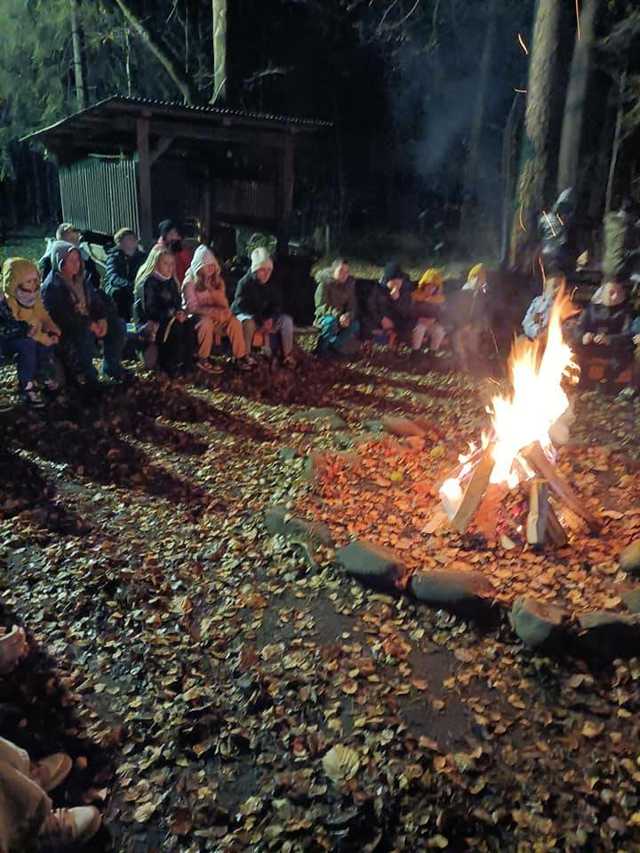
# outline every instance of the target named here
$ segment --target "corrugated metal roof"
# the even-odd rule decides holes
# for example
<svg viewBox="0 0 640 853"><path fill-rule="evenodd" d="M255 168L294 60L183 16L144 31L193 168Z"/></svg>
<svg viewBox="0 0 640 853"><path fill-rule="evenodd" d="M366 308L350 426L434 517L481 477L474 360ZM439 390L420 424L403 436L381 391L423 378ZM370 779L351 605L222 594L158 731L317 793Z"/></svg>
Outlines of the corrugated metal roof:
<svg viewBox="0 0 640 853"><path fill-rule="evenodd" d="M235 119L284 127L295 127L312 129L331 128L333 123L318 119L295 117L279 114L263 113L210 105L192 105L167 101L118 95L113 95L90 106L85 109L69 115L47 127L31 133L22 138L23 141L39 136L83 117L93 114L110 112L111 108L119 105L144 108L161 113L180 112L186 115L196 115Z"/></svg>

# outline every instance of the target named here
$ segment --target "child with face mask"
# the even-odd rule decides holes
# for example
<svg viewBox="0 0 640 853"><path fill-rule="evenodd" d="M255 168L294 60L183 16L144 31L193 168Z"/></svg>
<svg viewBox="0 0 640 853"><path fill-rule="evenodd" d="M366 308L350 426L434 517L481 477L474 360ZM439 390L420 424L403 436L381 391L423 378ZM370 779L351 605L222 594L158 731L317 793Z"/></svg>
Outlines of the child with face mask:
<svg viewBox="0 0 640 853"><path fill-rule="evenodd" d="M54 348L60 338L60 329L52 320L42 301L40 290L40 276L36 264L24 258L9 258L2 267L2 295L0 299L0 351L4 356L16 356L20 396L27 405L38 407L44 405L38 385L42 385L48 392L55 392L58 388L53 361Z"/></svg>

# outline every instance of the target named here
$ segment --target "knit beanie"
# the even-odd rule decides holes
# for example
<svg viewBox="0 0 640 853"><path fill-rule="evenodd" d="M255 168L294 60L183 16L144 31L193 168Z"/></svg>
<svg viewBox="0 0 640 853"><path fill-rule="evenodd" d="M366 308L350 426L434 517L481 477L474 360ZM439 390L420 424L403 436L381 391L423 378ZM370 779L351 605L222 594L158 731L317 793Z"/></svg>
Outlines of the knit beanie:
<svg viewBox="0 0 640 853"><path fill-rule="evenodd" d="M261 269L266 269L273 270L273 261L267 249L263 247L257 247L251 254L251 273L254 273Z"/></svg>

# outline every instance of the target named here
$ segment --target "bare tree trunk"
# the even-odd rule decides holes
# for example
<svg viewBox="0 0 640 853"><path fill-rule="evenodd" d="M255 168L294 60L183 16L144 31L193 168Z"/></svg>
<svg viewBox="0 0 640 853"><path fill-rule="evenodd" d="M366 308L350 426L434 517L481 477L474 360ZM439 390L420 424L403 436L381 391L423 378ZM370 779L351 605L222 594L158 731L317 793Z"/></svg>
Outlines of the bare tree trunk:
<svg viewBox="0 0 640 853"><path fill-rule="evenodd" d="M468 156L465 171L465 199L461 213L460 232L461 237L468 232L471 227L477 207L482 140L485 120L486 106L496 34L497 22L498 0L490 0L487 16L488 20L485 35L480 67L479 81L477 86L475 108L471 130Z"/></svg>
<svg viewBox="0 0 640 853"><path fill-rule="evenodd" d="M85 109L87 104L86 99L86 93L83 69L80 30L80 26L78 18L78 6L79 0L69 0L70 6L70 14L72 34L73 62L77 105L79 110Z"/></svg>
<svg viewBox="0 0 640 853"><path fill-rule="evenodd" d="M125 42L125 49L126 55L125 62L125 66L127 85L127 94L130 98L132 94L131 58L131 44L128 26L124 28Z"/></svg>
<svg viewBox="0 0 640 853"><path fill-rule="evenodd" d="M595 42L595 25L601 0L585 0L579 19L580 37L576 35L564 112L558 168L558 177L557 188L559 192L568 187L575 186L578 176L578 168L581 149L593 50Z"/></svg>
<svg viewBox="0 0 640 853"><path fill-rule="evenodd" d="M150 52L162 66L180 92L185 103L190 104L195 100L195 93L190 82L180 69L176 60L144 24L130 6L127 0L114 0L132 30L141 40Z"/></svg>
<svg viewBox="0 0 640 853"><path fill-rule="evenodd" d="M547 197L552 193L556 151L553 144L554 117L553 113L554 89L556 82L557 51L560 35L562 4L555 0L538 0L529 68L528 93L522 159L519 176L516 209L520 209L524 222L534 221L536 212L543 208ZM512 231L512 263L521 264L520 254L530 242L531 236L518 227L517 216Z"/></svg>
<svg viewBox="0 0 640 853"><path fill-rule="evenodd" d="M227 0L212 0L212 20L213 28L212 35L214 79L211 103L222 102L226 101L227 95Z"/></svg>
<svg viewBox="0 0 640 853"><path fill-rule="evenodd" d="M624 115L624 107L627 73L625 70L620 76L619 81L619 87L618 102L615 131L611 156L607 187L605 205L605 214L611 211L612 207L616 168L622 139L622 127Z"/></svg>

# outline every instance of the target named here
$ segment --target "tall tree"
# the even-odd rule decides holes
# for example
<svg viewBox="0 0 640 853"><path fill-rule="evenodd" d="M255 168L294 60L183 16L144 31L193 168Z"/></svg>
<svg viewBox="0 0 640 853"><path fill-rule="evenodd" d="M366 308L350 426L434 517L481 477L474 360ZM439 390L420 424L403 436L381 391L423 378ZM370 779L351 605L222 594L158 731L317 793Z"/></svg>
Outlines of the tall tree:
<svg viewBox="0 0 640 853"><path fill-rule="evenodd" d="M211 103L224 102L227 96L227 0L212 0L212 35L213 57L213 87Z"/></svg>
<svg viewBox="0 0 640 853"><path fill-rule="evenodd" d="M519 263L521 253L530 243L532 229L524 230L520 223L534 224L536 213L543 208L555 188L556 153L554 146L554 89L557 83L557 52L560 39L562 4L556 0L538 0L537 4L530 58L523 146L516 202L520 214L513 219L511 262Z"/></svg>
<svg viewBox="0 0 640 853"><path fill-rule="evenodd" d="M87 104L82 52L82 42L79 18L78 12L79 0L69 0L72 38L73 60L74 75L77 105L79 111L84 109Z"/></svg>
<svg viewBox="0 0 640 853"><path fill-rule="evenodd" d="M562 131L558 167L558 179L557 184L558 192L569 186L575 186L578 179L578 172L588 98L588 93L595 42L595 30L597 17L601 4L601 0L585 0L580 13L576 35L563 118Z"/></svg>

